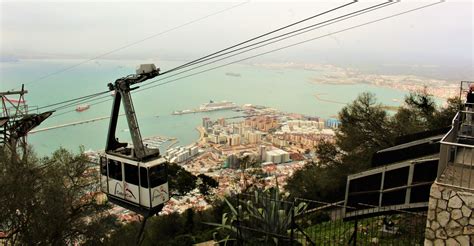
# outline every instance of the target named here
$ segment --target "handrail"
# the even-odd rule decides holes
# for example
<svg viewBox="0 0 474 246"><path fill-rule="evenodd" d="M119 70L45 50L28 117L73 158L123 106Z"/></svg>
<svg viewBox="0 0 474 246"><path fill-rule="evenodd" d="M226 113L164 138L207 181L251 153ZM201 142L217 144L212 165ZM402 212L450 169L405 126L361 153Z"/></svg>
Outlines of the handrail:
<svg viewBox="0 0 474 246"><path fill-rule="evenodd" d="M474 153L474 144L458 143L458 137L463 136L459 134L472 134L474 129L474 120L472 114L474 114L472 111L460 110L456 114L452 121L452 127L445 136L444 135L440 142L440 157L438 166L438 170L436 182L451 185L458 187L464 187L470 189L474 188L474 167L473 163ZM470 105L472 103L465 103ZM460 124L462 123L468 123L466 124Z"/></svg>

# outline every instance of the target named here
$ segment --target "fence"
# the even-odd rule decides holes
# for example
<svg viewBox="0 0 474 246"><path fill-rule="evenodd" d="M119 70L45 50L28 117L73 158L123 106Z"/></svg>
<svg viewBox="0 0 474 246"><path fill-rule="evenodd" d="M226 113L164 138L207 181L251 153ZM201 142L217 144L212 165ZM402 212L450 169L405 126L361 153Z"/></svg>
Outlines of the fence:
<svg viewBox="0 0 474 246"><path fill-rule="evenodd" d="M327 203L303 199L284 200L277 196L271 196L259 194L241 194L235 203L238 213L237 220L234 224L237 234L237 245L244 245L423 245L426 220L426 213L384 209L363 204L359 206L366 206L360 214L353 208L344 206L342 202L336 203ZM351 218L345 217L346 211L351 211Z"/></svg>
<svg viewBox="0 0 474 246"><path fill-rule="evenodd" d="M438 181L445 184L470 189L474 189L474 168L473 164L474 144L474 112L468 111L459 111L453 119L453 125L450 131L445 135L441 141L440 154L440 160L438 172Z"/></svg>

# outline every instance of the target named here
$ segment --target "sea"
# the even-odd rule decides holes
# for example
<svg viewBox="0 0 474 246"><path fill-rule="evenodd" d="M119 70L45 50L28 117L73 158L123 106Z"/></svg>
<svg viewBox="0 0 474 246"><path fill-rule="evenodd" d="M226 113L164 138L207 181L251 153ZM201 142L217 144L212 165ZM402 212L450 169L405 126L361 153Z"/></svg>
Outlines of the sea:
<svg viewBox="0 0 474 246"><path fill-rule="evenodd" d="M195 128L201 124L203 116L213 119L241 115L240 111L218 111L179 115L171 115L174 110L193 109L206 102L227 100L241 105L248 104L261 105L274 108L280 111L298 113L325 119L335 117L345 103L351 103L361 92L372 92L383 105L399 106L408 92L386 87L380 87L367 84L316 84L311 82L312 78L321 75L324 71L307 70L302 68L275 68L249 64L235 64L180 79L186 73L167 79L165 74L156 84L176 79L172 82L133 94L134 104L141 131L143 137L161 136L177 138L179 145L187 145L196 141L199 135ZM85 62L79 65L80 60L48 59L50 60L24 60L0 63L0 92L20 87L22 83L28 91L25 98L31 112L42 112L51 108L35 109L59 102L107 90L107 84L127 75L133 74L137 65L141 63L154 63L164 71L184 63L179 61L123 60L105 60ZM34 133L28 136L28 141L38 155L44 156L61 147L78 153L81 145L85 150L104 150L109 122L105 120ZM100 104L93 105L86 111L76 112L74 107L56 111L52 116L41 124L37 129L91 119L110 115L112 100L110 95L110 100ZM116 135L122 141L131 141L125 117L120 117ZM328 101L317 100L316 94ZM192 71L197 72L205 68Z"/></svg>

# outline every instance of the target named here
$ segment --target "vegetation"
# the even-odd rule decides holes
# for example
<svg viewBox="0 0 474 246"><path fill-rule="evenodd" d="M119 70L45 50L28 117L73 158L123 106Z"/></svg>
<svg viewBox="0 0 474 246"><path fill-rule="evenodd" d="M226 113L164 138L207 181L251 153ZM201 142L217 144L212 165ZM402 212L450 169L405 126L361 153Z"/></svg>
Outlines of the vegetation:
<svg viewBox="0 0 474 246"><path fill-rule="evenodd" d="M388 115L381 104L377 102L375 95L370 93L362 93L355 101L343 108L339 114L339 118L341 122L340 128L336 131L336 139L334 143L323 140L315 150L317 161L309 164L295 173L288 181L286 188L292 196L324 201L336 201L343 200L347 175L359 172L369 168L373 154L377 151L394 145L399 137L410 134L437 129L451 125L451 121L455 114L461 108L461 100L457 98L447 99L448 106L440 109L435 103L434 98L425 90L410 93L405 99L405 105L399 108L395 115Z"/></svg>
<svg viewBox="0 0 474 246"><path fill-rule="evenodd" d="M103 212L109 208L107 205L100 203L96 176L88 171L90 165L86 155L74 155L63 149L56 150L50 158L39 159L31 152L26 153L21 159L4 147L0 152L0 204L0 230L6 234L7 243L13 245L29 245L33 244L42 245L65 245L80 242L87 245L100 243L111 229L116 226L114 217Z"/></svg>
<svg viewBox="0 0 474 246"><path fill-rule="evenodd" d="M286 235L290 229L293 222L292 220L293 216L297 216L305 210L306 204L302 202L293 207L293 203L285 201L281 195L280 191L277 187L263 191L254 191L254 194L248 197L244 195L237 197L239 205L235 206L225 198L226 203L230 209L231 213L223 213L221 223L207 223L217 227L226 236L222 241L226 242L235 240L238 238L246 245L281 245L286 240L275 235ZM244 228L253 228L253 230L248 230ZM237 227L241 229L238 232Z"/></svg>

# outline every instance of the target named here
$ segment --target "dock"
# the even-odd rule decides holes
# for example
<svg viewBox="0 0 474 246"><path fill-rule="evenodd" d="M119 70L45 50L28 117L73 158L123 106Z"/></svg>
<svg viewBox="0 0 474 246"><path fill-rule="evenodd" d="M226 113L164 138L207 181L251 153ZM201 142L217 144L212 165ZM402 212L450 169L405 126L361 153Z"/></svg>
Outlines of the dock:
<svg viewBox="0 0 474 246"><path fill-rule="evenodd" d="M31 134L39 132L41 132L55 129L62 128L72 126L89 123L98 121L111 118L109 117L111 116L103 116L105 117L100 117L86 120L73 122L71 123L67 123L54 126L37 129L35 129L29 132ZM121 116L124 114L120 115Z"/></svg>

